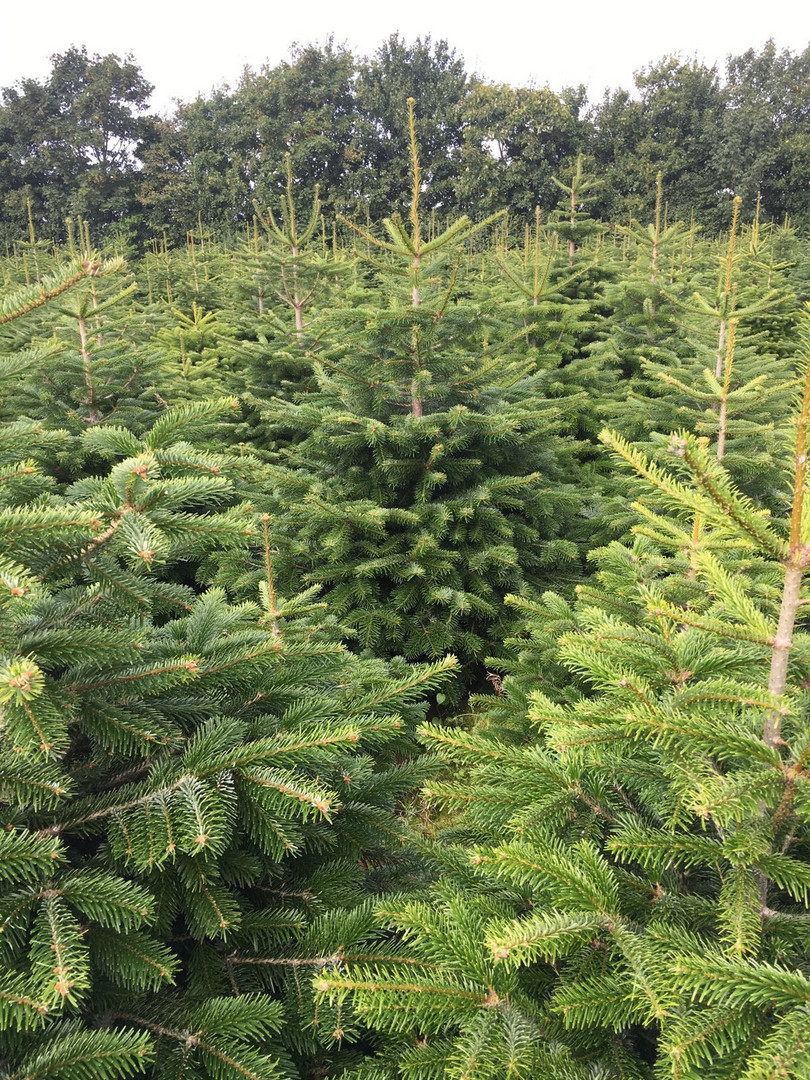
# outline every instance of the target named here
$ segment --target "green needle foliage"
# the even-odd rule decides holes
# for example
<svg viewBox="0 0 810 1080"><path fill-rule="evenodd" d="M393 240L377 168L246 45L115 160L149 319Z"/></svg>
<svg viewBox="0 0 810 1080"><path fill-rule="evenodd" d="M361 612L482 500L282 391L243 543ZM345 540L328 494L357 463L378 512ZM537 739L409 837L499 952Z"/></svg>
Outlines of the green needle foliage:
<svg viewBox="0 0 810 1080"><path fill-rule="evenodd" d="M255 252L252 277L256 284L259 307L261 314L265 294L272 292L280 303L292 311L296 335L300 336L303 329L306 309L311 305L320 279L329 264L317 255L310 245L321 222L319 193L316 185L309 223L302 229L298 228L293 191L294 184L289 152L285 157L286 189L282 204L281 222L277 221L270 206L264 214L256 207L258 216L269 243L265 250Z"/></svg>
<svg viewBox="0 0 810 1080"><path fill-rule="evenodd" d="M220 312L207 310L193 299L188 312L172 305L166 310L148 309L144 317L155 320L157 316L163 324L149 333L149 340L154 352L155 365L163 374L167 393L172 392L178 400L198 400L216 396L226 384L233 383L231 357L235 332L231 327L223 323Z"/></svg>
<svg viewBox="0 0 810 1080"><path fill-rule="evenodd" d="M288 166L281 208L236 241L219 242L198 222L178 252L163 237L131 275L117 255L64 257L34 234L0 261L0 895L0 1071L7 1080L795 1080L810 1078L807 802L810 519L807 480L810 375L798 372L796 296L806 295L805 242L788 227L738 221L720 242L668 221L660 176L653 224L597 225L583 210L596 194L577 148L557 154L564 205L526 226L421 215L425 198L413 100L406 115L411 154L411 211L379 224L296 217L298 187Z"/></svg>
<svg viewBox="0 0 810 1080"><path fill-rule="evenodd" d="M299 993L295 958L314 936L323 952L345 925L369 919L367 895L407 880L416 865L404 846L406 801L422 774L415 764L412 730L424 716L423 697L441 686L456 663L452 657L417 669L354 658L343 646L311 593L284 602L274 590L270 547L263 548L267 574L251 601L233 604L223 589L207 588L201 567L212 554L263 542L255 513L239 501L248 459L195 448L218 437L237 403L228 399L165 409L140 437L124 426L96 423L81 438L85 451L105 466L69 486L59 486L27 451L38 437L63 438L24 421L0 431L0 709L0 1056L5 1076L35 1080L117 1080L135 1075L216 1080L281 1080L321 1069L332 1056L311 1024L312 992ZM28 312L39 299L30 290L3 307L10 314ZM49 291L81 287L84 277L69 271Z"/></svg>
<svg viewBox="0 0 810 1080"><path fill-rule="evenodd" d="M252 234L236 254L237 275L232 284L240 336L239 350L235 358L248 390L251 404L279 393L291 398L295 392L307 389L312 382L312 333L318 334L318 312L328 308L351 306L351 288L345 279L355 271L355 261L340 249L335 223L329 245L316 186L309 222L301 229L296 211L295 184L288 153L285 158L286 188L278 217L269 206L263 211L257 203ZM261 443L261 432L251 431L251 442Z"/></svg>
<svg viewBox="0 0 810 1080"><path fill-rule="evenodd" d="M498 731L426 725L422 734L461 776L429 784L430 798L459 817L446 846L437 848L442 881L423 901L383 907L382 920L403 950L386 965L362 962L326 969L314 979L319 993L377 1032L379 1055L354 1075L436 1078L586 1075L763 1080L806 1075L810 1064L808 1033L808 807L803 784L809 746L806 719L810 654L803 616L810 551L807 506L807 465L810 371L807 365L789 464L791 479L783 519L773 521L736 488L710 448L688 433L669 441L671 465L658 465L614 433L603 439L653 490L632 545L613 544L597 555L600 571L572 609L553 598L527 614L535 653L556 640L557 663L570 671L567 688L537 687L527 712L537 735L521 742ZM524 696L537 672L517 658L503 688ZM697 513L705 527L696 539L690 524ZM562 1045L566 1056L559 1066L548 1059Z"/></svg>
<svg viewBox="0 0 810 1080"><path fill-rule="evenodd" d="M5 339L14 351L4 362L2 413L5 420L27 416L78 434L99 423L114 422L142 429L157 410L154 387L160 376L150 356L126 337L129 321L132 317L131 300L137 284L119 280L126 273L122 258L105 259L93 253L86 253L75 267L76 280L63 296L50 298L46 315L20 310L29 317L16 323ZM0 336L0 351L11 352ZM41 291L41 297L50 297L47 283ZM32 302L31 312L40 304Z"/></svg>
<svg viewBox="0 0 810 1080"><path fill-rule="evenodd" d="M685 356L689 356L689 343L682 342L672 295L680 295L683 280L692 274L696 233L694 225L686 237L679 222L665 227L663 220L663 192L662 175L657 176L654 221L646 226L631 218L629 224L615 226L614 237L621 240L621 262L615 261L611 277L603 273L603 289L607 320L603 340L593 347L593 357L626 380L637 377L644 363L658 363L663 368L677 369ZM632 406L622 400L627 396L633 402L635 387L632 383L629 395L623 380L619 388L613 387L618 408L629 410ZM638 408L638 422L645 425L641 431L660 430L652 416ZM646 410L653 412L650 401L645 399ZM600 402L604 410L608 403Z"/></svg>
<svg viewBox="0 0 810 1080"><path fill-rule="evenodd" d="M492 336L489 346L493 351L503 347L514 354L533 357L543 395L548 398L573 397L575 408L566 410L566 433L576 437L593 438L601 425L595 416L604 399L615 391L613 375L605 365L593 363L588 353L602 333L601 318L595 302L594 291L599 253L595 245L590 252L590 261L582 260L574 270L568 265L559 233L553 225L543 226L538 206L533 228L526 227L523 245L496 251L494 268L490 258L484 258L484 268L491 270L479 292L495 302L498 317L489 331ZM599 273L607 272L607 267L601 267Z"/></svg>
<svg viewBox="0 0 810 1080"><path fill-rule="evenodd" d="M597 191L602 185L601 181L587 176L584 164L584 155L580 152L570 170L570 178L564 182L556 177L551 178L556 187L563 193L558 207L552 216L560 234L567 242L569 266L573 266L576 254L584 239L598 230L599 226L585 211L587 204L595 200Z"/></svg>
<svg viewBox="0 0 810 1080"><path fill-rule="evenodd" d="M273 531L295 572L305 571L307 581L321 585L332 611L356 633L359 645L382 656L437 657L451 650L473 665L494 648L504 621L503 596L559 566L575 577L580 549L562 538L567 523L576 512L581 498L566 481L567 454L558 433L573 403L545 400L532 357L487 344L489 315L477 302L465 298L460 284L464 258L460 245L478 230L464 217L426 240L419 217L421 181L410 102L413 191L409 223L395 216L385 221L386 239L357 228L376 255L382 294L377 304L333 313L320 332L313 358L317 387L292 402L277 399L262 408L266 424L282 445L286 442L272 500Z"/></svg>
<svg viewBox="0 0 810 1080"><path fill-rule="evenodd" d="M649 432L674 430L683 427L710 439L735 481L765 505L780 505L782 420L789 410L795 383L790 350L795 339L795 302L778 276L763 273L756 256L757 244L744 244L738 228L741 199L735 199L730 235L710 265L697 267L687 276L678 271L674 288L660 281L664 267L651 263L651 289L658 290L644 299L648 334L634 345L637 369L631 376L624 399L617 400L614 410L615 425L630 439L644 438ZM669 255L671 279L677 275L673 264L672 237L678 239L675 225L661 235L660 253ZM608 340L608 349L629 336L619 312L619 325Z"/></svg>

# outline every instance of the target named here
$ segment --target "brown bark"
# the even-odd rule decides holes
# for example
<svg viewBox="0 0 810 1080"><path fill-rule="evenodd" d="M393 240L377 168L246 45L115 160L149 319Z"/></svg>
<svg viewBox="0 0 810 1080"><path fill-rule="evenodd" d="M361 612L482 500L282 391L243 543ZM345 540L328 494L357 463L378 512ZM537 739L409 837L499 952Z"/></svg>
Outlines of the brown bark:
<svg viewBox="0 0 810 1080"><path fill-rule="evenodd" d="M87 419L89 423L98 423L100 416L96 404L95 388L92 377L91 360L88 345L88 336L85 316L78 316L78 328L80 339L80 352L82 360L84 379L87 394L85 402L88 407Z"/></svg>

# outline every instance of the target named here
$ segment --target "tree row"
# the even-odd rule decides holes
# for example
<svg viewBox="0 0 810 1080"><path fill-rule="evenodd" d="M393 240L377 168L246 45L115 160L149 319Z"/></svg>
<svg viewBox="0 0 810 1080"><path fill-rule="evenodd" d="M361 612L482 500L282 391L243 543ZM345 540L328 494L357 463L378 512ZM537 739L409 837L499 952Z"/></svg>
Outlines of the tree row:
<svg viewBox="0 0 810 1080"><path fill-rule="evenodd" d="M608 90L601 101L589 103L582 85L555 90L489 84L470 72L447 42L418 39L411 44L394 35L366 59L332 42L295 49L288 62L243 74L234 89L226 87L179 106L164 119L148 114L150 87L133 58L91 56L76 46L56 57L46 80L25 79L3 91L0 112L0 228L7 242L25 232L29 207L37 233L64 239L67 219L82 216L98 231L114 228L123 239L142 243L165 232L174 243L199 222L220 233L231 233L253 217L252 200L270 203L284 190L284 155L289 152L303 194L318 186L325 213L376 220L395 209L406 210L410 192L399 164L408 153L407 97L417 99L417 125L426 179L425 206L446 214L465 213L478 220L505 206L527 220L538 204L548 213L558 198L553 179L581 155L603 183L589 207L594 218L620 222L652 214L655 175L664 172L671 218L695 218L713 233L729 226L733 196L740 195L750 218L759 192L765 218L807 223L809 54L765 48L728 58L725 73L696 61L667 57L638 70L633 89Z"/></svg>

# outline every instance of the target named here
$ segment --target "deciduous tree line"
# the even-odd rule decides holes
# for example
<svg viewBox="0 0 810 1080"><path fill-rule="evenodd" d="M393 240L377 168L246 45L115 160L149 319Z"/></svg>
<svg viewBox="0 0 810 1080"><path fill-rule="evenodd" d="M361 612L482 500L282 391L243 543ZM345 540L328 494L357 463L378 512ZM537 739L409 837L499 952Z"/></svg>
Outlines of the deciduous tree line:
<svg viewBox="0 0 810 1080"><path fill-rule="evenodd" d="M199 223L226 234L252 219L255 204L275 203L285 184L284 162L287 152L302 192L312 193L317 183L324 212L374 220L407 203L410 193L400 165L407 150L407 97L415 97L426 192L425 208L479 218L507 206L520 216L554 208L559 196L553 178L583 154L589 172L603 180L588 209L594 217L615 221L651 215L656 173L663 172L671 217L694 215L710 231L728 226L734 194L752 209L760 192L764 216L781 221L787 213L798 225L810 220L810 47L795 55L772 44L728 58L724 74L698 61L667 57L636 72L634 90L607 90L601 101L589 103L583 85L554 90L489 84L471 72L447 42L424 38L408 43L394 34L366 59L335 42L294 48L288 61L243 74L238 84L178 105L173 115L163 118L149 113L150 86L133 57L93 56L76 46L55 57L46 80L27 79L3 90L0 108L0 229L7 239L20 236L30 210L37 234L64 237L67 218L83 217L96 230L118 229L127 239L141 241L165 231L171 242Z"/></svg>

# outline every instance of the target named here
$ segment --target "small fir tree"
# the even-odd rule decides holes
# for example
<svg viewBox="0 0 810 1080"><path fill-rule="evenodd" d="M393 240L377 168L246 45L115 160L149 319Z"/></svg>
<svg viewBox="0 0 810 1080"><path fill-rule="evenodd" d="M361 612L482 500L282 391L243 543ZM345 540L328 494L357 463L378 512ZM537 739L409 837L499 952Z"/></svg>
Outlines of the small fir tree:
<svg viewBox="0 0 810 1080"><path fill-rule="evenodd" d="M87 251L80 261L81 281L58 302L50 302L46 323L35 316L26 320L24 332L16 325L14 335L5 337L18 356L22 342L34 347L28 354L28 363L24 369L16 359L20 374L16 380L6 379L3 409L6 418L24 415L78 433L107 420L142 427L155 412L153 388L158 373L146 351L128 342L127 327L133 313L129 305L137 284L119 282L126 269L121 258L106 259Z"/></svg>
<svg viewBox="0 0 810 1080"><path fill-rule="evenodd" d="M786 288L767 287L750 247L747 251L738 230L740 203L736 200L730 234L718 254L711 246L693 254L687 274L678 265L678 233L670 226L674 242L661 241L658 278L666 275L667 283L644 283L648 272L652 275L650 248L639 263L638 290L632 285L636 300L643 296L643 313L636 321L621 302L613 313L605 342L595 348L594 356L621 358L628 380L621 384L624 392L602 402L601 410L628 439L648 439L652 453L658 453L649 433L684 427L711 440L720 459L724 459L735 482L764 505L780 504L779 431L795 386L789 342L795 338L795 302ZM620 285L629 300L632 279Z"/></svg>
<svg viewBox="0 0 810 1080"><path fill-rule="evenodd" d="M551 178L556 187L563 193L559 204L551 218L561 236L567 241L568 261L569 267L573 267L576 254L584 239L599 231L600 225L586 211L587 204L597 198L596 193L603 182L586 174L584 154L580 153L570 171L570 177L564 181L556 177Z"/></svg>

